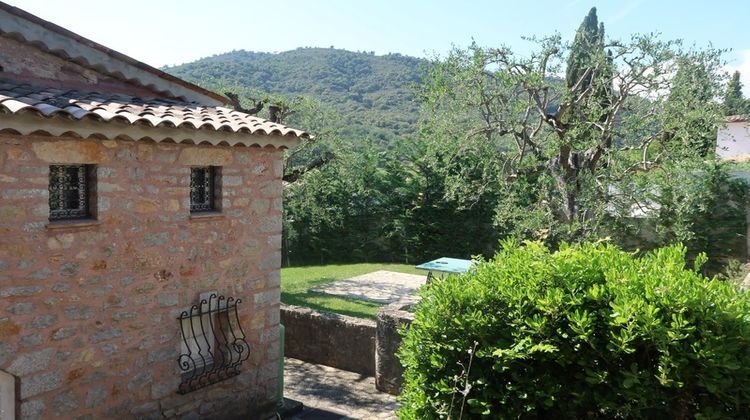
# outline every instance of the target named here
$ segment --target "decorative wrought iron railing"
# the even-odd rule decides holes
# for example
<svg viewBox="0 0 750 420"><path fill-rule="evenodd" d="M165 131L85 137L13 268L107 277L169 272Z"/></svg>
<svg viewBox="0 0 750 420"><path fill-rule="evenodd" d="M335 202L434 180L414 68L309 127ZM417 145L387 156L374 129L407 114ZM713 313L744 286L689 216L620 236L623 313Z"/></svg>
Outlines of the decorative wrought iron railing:
<svg viewBox="0 0 750 420"><path fill-rule="evenodd" d="M182 350L178 360L182 375L182 380L178 390L178 394L184 394L218 382L239 374L241 364L248 359L250 347L240 323L237 307L241 300L212 293L206 298L201 298L198 305L194 305L188 310L182 312L179 317L182 334Z"/></svg>

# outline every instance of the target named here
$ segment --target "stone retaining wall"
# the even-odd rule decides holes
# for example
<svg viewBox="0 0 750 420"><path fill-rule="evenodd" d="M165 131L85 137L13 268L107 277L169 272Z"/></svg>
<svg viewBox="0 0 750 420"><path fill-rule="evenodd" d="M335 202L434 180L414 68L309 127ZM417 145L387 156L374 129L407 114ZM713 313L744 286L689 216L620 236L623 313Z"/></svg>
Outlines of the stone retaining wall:
<svg viewBox="0 0 750 420"><path fill-rule="evenodd" d="M285 355L297 359L375 377L376 386L378 390L395 395L399 394L402 383L403 368L395 354L401 344L401 338L398 332L400 326L410 324L414 315L406 310L413 301L395 303L384 307L380 310L376 321L317 311L309 308L286 305L281 306L281 322L286 328Z"/></svg>
<svg viewBox="0 0 750 420"><path fill-rule="evenodd" d="M285 327L286 332L285 343L285 355L305 361L329 366L369 376L375 376L375 345L376 325L374 321L341 315L316 311L308 308L286 305L281 306L281 322Z"/></svg>
<svg viewBox="0 0 750 420"><path fill-rule="evenodd" d="M394 395L399 395L403 381L403 375L404 369L396 356L398 350L402 342L401 336L398 332L403 325L410 325L414 318L414 314L407 311L408 303L397 302L384 307L379 312L377 318L376 350L375 359L375 383L378 390Z"/></svg>

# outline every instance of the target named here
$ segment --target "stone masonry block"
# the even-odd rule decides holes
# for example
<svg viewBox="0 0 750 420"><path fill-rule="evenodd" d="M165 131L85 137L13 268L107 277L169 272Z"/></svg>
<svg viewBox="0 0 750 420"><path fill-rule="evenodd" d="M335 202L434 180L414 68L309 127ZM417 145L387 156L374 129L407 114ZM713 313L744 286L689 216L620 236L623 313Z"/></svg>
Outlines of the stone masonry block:
<svg viewBox="0 0 750 420"><path fill-rule="evenodd" d="M40 351L22 354L15 359L8 369L11 374L21 377L39 371L46 370L55 352L55 348L49 348Z"/></svg>
<svg viewBox="0 0 750 420"><path fill-rule="evenodd" d="M132 391L143 388L153 382L153 373L148 370L138 372L138 373L131 378L127 385L128 390Z"/></svg>
<svg viewBox="0 0 750 420"><path fill-rule="evenodd" d="M280 298L280 289L277 288L269 290L263 291L255 294L253 298L254 306L257 308L262 308L279 302Z"/></svg>
<svg viewBox="0 0 750 420"><path fill-rule="evenodd" d="M76 305L65 308L64 312L67 319L70 320L82 320L91 319L94 315L95 311L92 307L83 305Z"/></svg>
<svg viewBox="0 0 750 420"><path fill-rule="evenodd" d="M35 307L34 302L20 302L11 305L7 307L7 311L14 315L24 315L32 313Z"/></svg>
<svg viewBox="0 0 750 420"><path fill-rule="evenodd" d="M273 270L279 268L281 263L281 252L277 251L263 256L259 266L261 270Z"/></svg>
<svg viewBox="0 0 750 420"><path fill-rule="evenodd" d="M122 330L118 328L106 328L108 329L101 330L89 336L89 341L93 343L97 343L119 337L122 335Z"/></svg>
<svg viewBox="0 0 750 420"><path fill-rule="evenodd" d="M75 411L79 406L79 402L77 397L75 393L71 392L65 392L56 396L52 400L51 407L54 412L59 415L63 414L69 414Z"/></svg>
<svg viewBox="0 0 750 420"><path fill-rule="evenodd" d="M0 290L0 298L12 297L25 296L31 296L40 293L43 289L39 286L23 286L21 287L11 287L6 289Z"/></svg>
<svg viewBox="0 0 750 420"><path fill-rule="evenodd" d="M108 395L108 389L102 386L98 386L89 389L86 395L84 404L86 408L92 408L97 407L103 403Z"/></svg>
<svg viewBox="0 0 750 420"><path fill-rule="evenodd" d="M29 325L32 328L36 328L40 329L49 327L56 324L58 321L58 315L50 314L43 315L37 316L33 318Z"/></svg>
<svg viewBox="0 0 750 420"><path fill-rule="evenodd" d="M173 292L167 292L157 295L157 304L163 306L174 306L179 304L179 293Z"/></svg>
<svg viewBox="0 0 750 420"><path fill-rule="evenodd" d="M41 419L45 409L44 401L40 399L36 399L32 400L26 400L21 403L20 410L21 418L30 420Z"/></svg>
<svg viewBox="0 0 750 420"><path fill-rule="evenodd" d="M21 381L20 394L21 399L27 399L39 394L60 388L65 381L61 372L45 372L26 378Z"/></svg>

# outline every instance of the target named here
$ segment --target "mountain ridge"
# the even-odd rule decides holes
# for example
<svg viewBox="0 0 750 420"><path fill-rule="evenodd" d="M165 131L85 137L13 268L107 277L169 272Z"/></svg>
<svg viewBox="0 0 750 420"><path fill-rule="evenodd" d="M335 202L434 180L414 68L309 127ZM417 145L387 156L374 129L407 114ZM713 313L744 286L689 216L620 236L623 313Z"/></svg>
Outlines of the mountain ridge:
<svg viewBox="0 0 750 420"><path fill-rule="evenodd" d="M399 137L416 133L419 106L416 100L416 89L427 69L430 61L396 53L379 55L369 52L357 52L340 49L306 47L277 53L237 50L202 58L193 62L161 68L166 72L208 89L223 93L227 90L241 89L246 99L252 97L256 99L268 94L290 97L301 96L311 97L329 107L344 120L342 135L353 140L368 138L378 143L388 143Z"/></svg>

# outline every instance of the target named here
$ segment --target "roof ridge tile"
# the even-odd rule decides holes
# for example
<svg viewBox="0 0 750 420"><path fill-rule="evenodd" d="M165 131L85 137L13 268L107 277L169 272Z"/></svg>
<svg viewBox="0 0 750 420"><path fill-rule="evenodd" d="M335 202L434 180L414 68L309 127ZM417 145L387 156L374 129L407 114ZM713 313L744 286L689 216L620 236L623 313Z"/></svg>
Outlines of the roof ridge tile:
<svg viewBox="0 0 750 420"><path fill-rule="evenodd" d="M297 138L308 138L309 134L301 130L295 129L226 107L209 107L189 102L157 98L143 98L120 94L109 94L101 92L62 89L28 84L16 84L0 80L0 111L5 110L12 114L33 111L42 116L64 115L77 120L89 118L105 122L116 120L126 122L132 125L143 124L154 127L164 127L180 129L207 130L267 135L278 134L285 136L290 134Z"/></svg>

